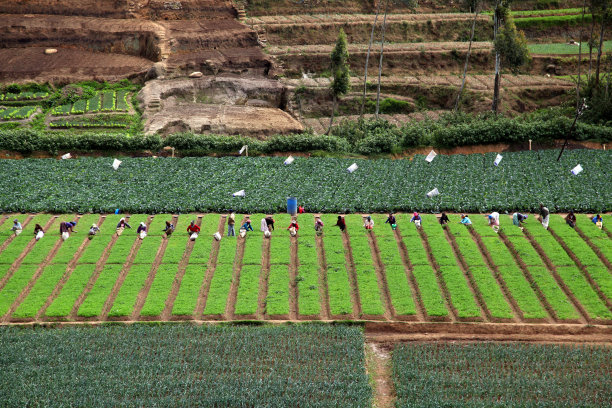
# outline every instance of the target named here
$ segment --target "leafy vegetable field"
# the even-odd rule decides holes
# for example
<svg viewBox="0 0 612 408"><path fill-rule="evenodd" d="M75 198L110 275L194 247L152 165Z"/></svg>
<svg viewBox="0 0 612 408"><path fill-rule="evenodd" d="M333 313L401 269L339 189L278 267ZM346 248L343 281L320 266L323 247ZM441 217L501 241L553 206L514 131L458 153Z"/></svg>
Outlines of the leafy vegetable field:
<svg viewBox="0 0 612 408"><path fill-rule="evenodd" d="M480 344L403 344L395 347L393 354L393 374L397 397L396 407L438 407L442 406L465 407L527 407L571 407L578 406L599 407L608 405L612 399L612 378L609 374L611 369L612 351L609 347L511 344L484 343Z"/></svg>
<svg viewBox="0 0 612 408"><path fill-rule="evenodd" d="M157 406L172 407L195 406L338 407L351 400L351 407L371 407L371 393L364 365L363 334L359 328L329 325L240 327L189 326L185 325L147 326L137 325L121 327L72 328L37 330L6 327L0 329L1 364L0 381L4 406L56 406L60 401L63 405L95 407L118 406L128 407ZM74 374L78 372L79 386L75 386Z"/></svg>
<svg viewBox="0 0 612 408"><path fill-rule="evenodd" d="M194 215L188 214L132 215L127 219L133 228L116 237L115 227L122 215L85 214L77 221L76 231L65 242L58 237L59 222L78 219L72 213L56 217L44 214L8 216L0 226L0 323L28 321L119 320L177 320L292 319L314 320L322 318L343 319L558 323L612 323L612 277L610 270L612 243L607 231L599 230L586 216L580 215L576 230L570 228L559 215L551 215L550 230L546 230L530 215L523 230L513 225L510 215L502 215L500 233L493 232L483 215L472 215L473 227L461 226L458 215L450 214L450 224L442 229L435 215L423 215L422 230L409 221L410 215L397 214L398 230L393 231L382 216L374 213L375 229L366 232L361 214L346 215L347 233L340 233L333 214L323 214L324 236L315 236L313 214L298 215L299 235L295 242L288 237L289 214L275 215L276 227L270 239L264 239L258 227L264 214L251 214L251 222L255 229L244 238L226 236L226 217L216 214ZM189 241L186 228L192 220L202 227L197 241ZM10 229L14 216L25 226L22 234L15 237ZM47 234L37 243L33 238L34 224L44 225ZM149 226L148 237L140 241L134 229L142 222ZM167 239L162 230L167 220L176 225L176 232ZM91 224L100 224L101 232L90 241L86 234ZM212 236L217 230L224 236L219 243ZM237 230L245 215L236 215Z"/></svg>
<svg viewBox="0 0 612 408"><path fill-rule="evenodd" d="M466 155L437 156L431 164L418 155L412 160L362 160L319 158L298 158L289 166L283 165L284 158L255 157L193 158L126 158L116 172L112 167L112 158L94 158L60 161L51 159L3 160L0 164L0 212L43 211L62 212L110 212L117 208L130 212L160 212L225 211L230 208L245 212L263 212L270 213L285 210L287 196L295 196L311 212L381 212L391 210L434 212L446 210L480 212L495 210L536 210L540 202L545 203L551 210L608 211L612 208L612 185L609 181L612 167L611 151L574 150L565 152L561 161L556 161L557 151L505 153L499 166L494 166L495 153ZM425 194L436 187L441 194L429 199ZM346 170L354 161L360 167L351 175ZM585 169L576 176L569 171L579 164ZM245 189L246 197L232 197L232 193ZM66 186L70 186L70 195L64 194Z"/></svg>

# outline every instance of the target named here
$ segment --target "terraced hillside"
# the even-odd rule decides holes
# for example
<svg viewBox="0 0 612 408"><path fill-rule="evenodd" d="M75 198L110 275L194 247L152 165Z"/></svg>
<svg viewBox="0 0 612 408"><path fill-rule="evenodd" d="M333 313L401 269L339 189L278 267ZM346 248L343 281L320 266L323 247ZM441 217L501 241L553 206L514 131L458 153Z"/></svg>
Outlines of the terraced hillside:
<svg viewBox="0 0 612 408"><path fill-rule="evenodd" d="M384 223L385 215L373 215L376 227L371 233L362 228L362 215L346 215L347 233L342 233L334 226L336 215L324 214L325 234L315 235L313 214L299 215L299 236L291 238L286 230L291 216L284 214L275 215L276 229L268 240L257 229L243 237L225 237L216 242L212 233L225 231L226 217L215 214L195 215L132 215L128 222L134 227L144 221L149 227L149 235L143 240L138 239L133 228L117 236L114 229L121 215L100 216L96 214L55 216L40 214L3 217L0 227L0 314L2 323L43 321L168 320L312 320L359 319L384 321L521 323L612 324L612 234L606 229L599 231L586 215L579 215L577 229L569 228L560 215L553 215L547 231L530 215L524 231L512 225L510 216L502 216L499 235L488 226L484 215L472 215L473 227L462 226L454 214L448 227L442 229L434 215L424 215L421 230L409 222L410 216L400 213L396 232ZM64 242L56 232L60 221L78 219L77 232ZM187 240L186 226L194 219L203 230L196 241ZM17 237L9 230L15 217L24 224L24 232ZM164 221L172 221L178 228L170 238L163 237ZM48 233L36 243L32 233L35 224L41 224ZM101 232L90 241L85 234L92 222L101 226ZM251 214L255 228L264 214ZM238 223L247 216L237 215Z"/></svg>

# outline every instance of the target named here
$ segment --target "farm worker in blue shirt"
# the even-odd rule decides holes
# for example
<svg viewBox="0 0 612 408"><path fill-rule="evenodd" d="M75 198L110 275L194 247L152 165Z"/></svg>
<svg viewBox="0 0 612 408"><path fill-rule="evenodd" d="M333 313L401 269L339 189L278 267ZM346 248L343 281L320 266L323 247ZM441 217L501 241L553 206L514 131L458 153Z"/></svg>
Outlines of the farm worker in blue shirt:
<svg viewBox="0 0 612 408"><path fill-rule="evenodd" d="M595 223L598 228L601 229L603 228L603 220L599 213L597 215L592 218L592 222Z"/></svg>
<svg viewBox="0 0 612 408"><path fill-rule="evenodd" d="M465 225L471 225L472 223L468 216L466 214L462 214L460 223L464 224Z"/></svg>
<svg viewBox="0 0 612 408"><path fill-rule="evenodd" d="M389 213L387 220L386 219L385 223L389 223L391 226L392 230L395 230L397 226L396 221L396 219L393 213Z"/></svg>
<svg viewBox="0 0 612 408"><path fill-rule="evenodd" d="M22 230L22 226L18 219L14 219L13 221L14 223L12 229L11 227L11 231L14 231L15 235L19 235L20 234Z"/></svg>
<svg viewBox="0 0 612 408"><path fill-rule="evenodd" d="M524 223L525 221L528 217L528 215L524 215L520 213L517 212L513 213L513 225L523 228L521 227L521 223Z"/></svg>
<svg viewBox="0 0 612 408"><path fill-rule="evenodd" d="M410 220L411 223L414 222L417 228L420 228L422 219L418 212L414 212L413 215L413 216Z"/></svg>
<svg viewBox="0 0 612 408"><path fill-rule="evenodd" d="M252 226L251 223L250 218L247 218L241 228L247 231L254 231Z"/></svg>
<svg viewBox="0 0 612 408"><path fill-rule="evenodd" d="M489 226L491 226L495 232L498 232L499 230L499 220L500 214L497 212L492 212L488 217Z"/></svg>
<svg viewBox="0 0 612 408"><path fill-rule="evenodd" d="M60 223L60 234L62 234L65 232L77 232L73 230L74 226L76 226L76 222L70 221L72 222L64 222Z"/></svg>

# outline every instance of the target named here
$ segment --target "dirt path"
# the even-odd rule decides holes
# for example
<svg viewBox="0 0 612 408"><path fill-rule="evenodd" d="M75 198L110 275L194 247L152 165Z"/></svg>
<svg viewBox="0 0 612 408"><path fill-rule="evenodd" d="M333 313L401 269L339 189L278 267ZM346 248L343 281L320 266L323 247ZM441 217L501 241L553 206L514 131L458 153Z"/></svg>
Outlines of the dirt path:
<svg viewBox="0 0 612 408"><path fill-rule="evenodd" d="M201 319L205 307L209 289L216 268L220 242L213 238L213 242L205 275L199 294L193 318L197 320ZM217 230L223 238L226 216L220 216Z"/></svg>
<svg viewBox="0 0 612 408"><path fill-rule="evenodd" d="M360 299L354 262L352 254L352 247L350 243L350 239L348 234L346 230L341 233L344 247L345 259L345 267L347 271L351 291L351 299L353 306L353 318L360 318L362 314Z"/></svg>
<svg viewBox="0 0 612 408"><path fill-rule="evenodd" d="M68 264L66 270L64 274L48 298L43 306L38 312L34 320L40 321L42 315L43 317L47 309L52 303L56 298L62 290L67 281L69 280L83 252L88 246L91 240L86 236L70 262ZM105 220L106 220L106 216L100 216L97 222L98 227L102 227Z"/></svg>
<svg viewBox="0 0 612 408"><path fill-rule="evenodd" d="M416 279L413 273L413 267L409 257L408 251L401 237L401 231L398 225L395 231L394 235L404 267L406 276L408 280L413 298L416 307L417 319L421 321L429 320L423 303Z"/></svg>
<svg viewBox="0 0 612 408"><path fill-rule="evenodd" d="M381 301L385 309L384 317L388 320L392 320L396 313L395 312L392 303L388 283L386 277L386 271L380 255L380 249L378 246L376 237L373 230L367 235L371 252L371 255L377 277Z"/></svg>
<svg viewBox="0 0 612 408"><path fill-rule="evenodd" d="M542 248L527 230L523 230L525 236L542 260L546 267L553 277L561 289L571 302L573 306L580 316L580 323L593 323L588 313L577 299L571 290L567 286L563 279L558 274L555 267Z"/></svg>
<svg viewBox="0 0 612 408"><path fill-rule="evenodd" d="M485 263L493 275L500 287L503 295L506 301L511 308L515 318L520 322L526 322L522 311L513 297L498 269L497 265L493 261L489 253L481 239L480 235L476 234L473 228L468 228L469 231L472 238L477 245L483 259Z"/></svg>
<svg viewBox="0 0 612 408"><path fill-rule="evenodd" d="M447 240L453 251L457 263L463 274L466 278L468 286L481 312L481 321L492 321L492 318L480 291L468 266L457 244L454 236L446 226L443 229Z"/></svg>
<svg viewBox="0 0 612 408"><path fill-rule="evenodd" d="M168 244L168 238L164 236L156 254L155 259L151 267L151 269L143 287L139 293L133 309L131 319L136 320L140 317L140 313L143 307L154 280ZM176 215L172 220L173 225L177 226L178 218Z"/></svg>
<svg viewBox="0 0 612 408"><path fill-rule="evenodd" d="M587 280L593 289L595 290L599 297L606 305L612 311L612 300L607 298L599 286L590 275L586 267L579 259L574 253L567 245L560 236L555 233L554 230L549 227L548 230L551 234L563 248L568 255L576 265L583 275Z"/></svg>
<svg viewBox="0 0 612 408"><path fill-rule="evenodd" d="M365 342L366 369L373 389L373 402L372 406L376 408L393 408L395 401L395 393L393 385L391 358L391 347L375 342Z"/></svg>
<svg viewBox="0 0 612 408"><path fill-rule="evenodd" d="M327 276L327 266L326 257L322 235L315 235L315 241L318 257L319 268L318 269L319 274L318 275L319 295L321 308L320 315L321 319L326 320L331 319L331 314L329 300L329 296Z"/></svg>
<svg viewBox="0 0 612 408"><path fill-rule="evenodd" d="M104 321L108 319L108 314L117 296L122 285L130 271L136 256L143 242L140 238L136 238L126 259L121 269L121 271L108 297L105 302L100 314L99 319ZM150 225L153 219L153 216L149 216L147 220L147 231L150 231Z"/></svg>
<svg viewBox="0 0 612 408"><path fill-rule="evenodd" d="M289 318L292 320L298 320L299 308L298 297L299 295L297 281L299 263L298 254L298 240L297 235L290 238L290 252L291 262L289 266Z"/></svg>
<svg viewBox="0 0 612 408"><path fill-rule="evenodd" d="M9 320L12 315L18 307L28 295L37 281L48 264L55 256L62 245L64 241L60 236L41 264L38 265L34 274L30 279L28 283L13 303L5 315L0 321L1 322ZM49 222L43 230L48 231ZM74 216L73 220L78 222L78 217ZM35 239L32 240L36 243Z"/></svg>
<svg viewBox="0 0 612 408"><path fill-rule="evenodd" d="M427 236L422 227L417 229L423 245L427 254L428 260L432 269L435 274L437 282L445 302L445 306L449 312L451 321L455 322L458 319L457 312L451 301L450 294L441 273L439 266L433 256L431 248L427 238Z"/></svg>
<svg viewBox="0 0 612 408"><path fill-rule="evenodd" d="M179 264L178 270L176 275L169 295L164 308L160 316L161 320L168 320L170 319L175 300L179 292L180 286L189 262L190 257L196 242L188 239L186 245L183 255ZM203 215L198 215L197 218L196 225L201 226L202 219ZM204 239L206 238L198 236L199 239Z"/></svg>
<svg viewBox="0 0 612 408"><path fill-rule="evenodd" d="M548 301L540 288L529 271L527 266L521 258L513 244L509 241L502 231L500 231L499 236L501 240L509 250L515 262L534 291L540 302L549 315L553 322L559 322L559 319L556 313Z"/></svg>
<svg viewBox="0 0 612 408"><path fill-rule="evenodd" d="M20 254L18 258L13 262L11 266L2 279L0 279L0 291L3 289L7 282L11 279L14 274L19 268L23 260L29 253L34 246L36 242L34 235L24 250ZM59 216L52 216L42 229L48 233L48 230L53 223ZM8 239L10 240L14 239L15 235ZM28 218L28 224L29 222L32 217ZM22 228L26 227L23 223Z"/></svg>
<svg viewBox="0 0 612 408"><path fill-rule="evenodd" d="M239 285L240 283L240 277L242 268L245 246L246 237L242 237L238 234L236 236L237 242L233 265L233 273L225 311L225 318L228 320L235 320L235 310ZM243 225L247 217L244 217L238 225Z"/></svg>
<svg viewBox="0 0 612 408"><path fill-rule="evenodd" d="M257 318L262 320L266 318L266 300L268 293L268 285L270 269L270 239L264 237L262 244L262 265L261 269L259 282L258 303L257 313L256 314Z"/></svg>
<svg viewBox="0 0 612 408"><path fill-rule="evenodd" d="M582 230L577 226L574 227L576 231L580 236L589 246L595 253L599 258L602 263L610 270L612 271L612 264L605 256L597 246L593 244L593 243L590 238L586 236Z"/></svg>

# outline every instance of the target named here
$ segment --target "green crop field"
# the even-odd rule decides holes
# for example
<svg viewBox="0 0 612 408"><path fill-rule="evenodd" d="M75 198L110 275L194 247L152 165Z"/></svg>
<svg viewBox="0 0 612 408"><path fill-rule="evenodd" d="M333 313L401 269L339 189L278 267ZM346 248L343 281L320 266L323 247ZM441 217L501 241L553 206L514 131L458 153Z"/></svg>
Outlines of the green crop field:
<svg viewBox="0 0 612 408"><path fill-rule="evenodd" d="M293 316L308 320L327 316L344 319L409 320L483 321L550 322L612 322L612 277L610 270L612 242L607 231L600 231L584 214L579 217L577 229L570 228L559 215L552 215L549 230L544 229L532 215L528 219L524 231L512 224L511 215L502 215L500 233L492 231L483 215L473 214L470 228L460 224L458 215L450 214L451 223L442 229L435 215L423 215L422 229L418 230L406 214L398 214L398 230L393 232L381 214L374 214L376 225L373 231L365 231L361 214L346 215L347 233L342 235L335 225L336 215L324 214L325 232L319 239L315 236L313 214L299 215L300 228L295 255L286 229L291 218L286 214L275 215L276 229L267 240L257 228L244 238L226 236L225 215L205 214L200 217L189 214L132 215L128 220L134 228L116 237L115 226L121 215L84 214L70 238L62 242L57 231L60 221L76 219L76 215L17 216L25 225L24 232L15 238L10 230L12 215L0 225L0 321L70 321L74 319L111 320L131 318L147 320L188 319L287 319ZM186 226L193 220L201 224L202 232L197 241L189 241ZM32 232L36 222L49 228L44 238L35 243ZM141 221L149 225L149 235L143 240L138 239L134 229ZM101 224L102 231L90 241L85 232L93 222ZM162 232L164 223L172 219L177 231L167 239ZM224 236L219 243L212 236L222 224ZM252 214L252 226L258 227L263 214ZM239 223L245 216L236 215Z"/></svg>
<svg viewBox="0 0 612 408"><path fill-rule="evenodd" d="M579 46L570 44L560 43L555 44L528 44L529 51L533 54L558 54L579 55ZM604 52L606 52L612 48L612 41L605 41L603 47ZM582 52L583 56L588 54L588 44L584 43L582 47Z"/></svg>
<svg viewBox="0 0 612 408"><path fill-rule="evenodd" d="M285 166L281 157L165 158L125 158L116 172L112 167L113 158L85 158L73 160L34 159L0 161L0 212L46 211L59 213L72 212L113 212L117 207L127 212L199 211L204 212L224 211L231 208L244 213L253 212L273 213L285 209L287 196L297 196L309 212L381 212L390 210L403 211L465 211L476 212L514 210L535 211L541 201L554 211L570 210L598 212L612 210L612 185L609 181L609 170L612 166L612 152L597 150L567 150L560 161L556 160L559 151L506 152L500 166L493 165L496 153L465 155L441 155L428 164L420 154L412 160L379 160L312 158L297 158L291 166ZM575 177L570 170L580 163L585 170ZM66 199L61 187L69 184L71 189L70 199ZM355 161L360 168L350 175L346 169ZM438 187L440 195L428 199L426 193ZM232 197L233 192L245 189L245 197ZM536 177L524 177L535 168L539 169Z"/></svg>
<svg viewBox="0 0 612 408"><path fill-rule="evenodd" d="M174 407L197 406L224 407L345 407L348 400L351 407L370 407L372 395L366 373L362 331L356 327L323 325L264 327L165 326L157 327L138 325L129 327L74 328L35 330L6 327L0 328L0 345L3 351L0 356L0 388L2 392L2 406L60 406L100 407L113 406L132 407L153 406ZM36 349L36 354L23 351Z"/></svg>
<svg viewBox="0 0 612 408"><path fill-rule="evenodd" d="M569 407L580 406L597 407L608 406L612 400L612 378L609 374L612 352L610 347L509 344L484 343L480 344L404 344L395 347L393 354L393 378L397 395L397 407L516 407Z"/></svg>

